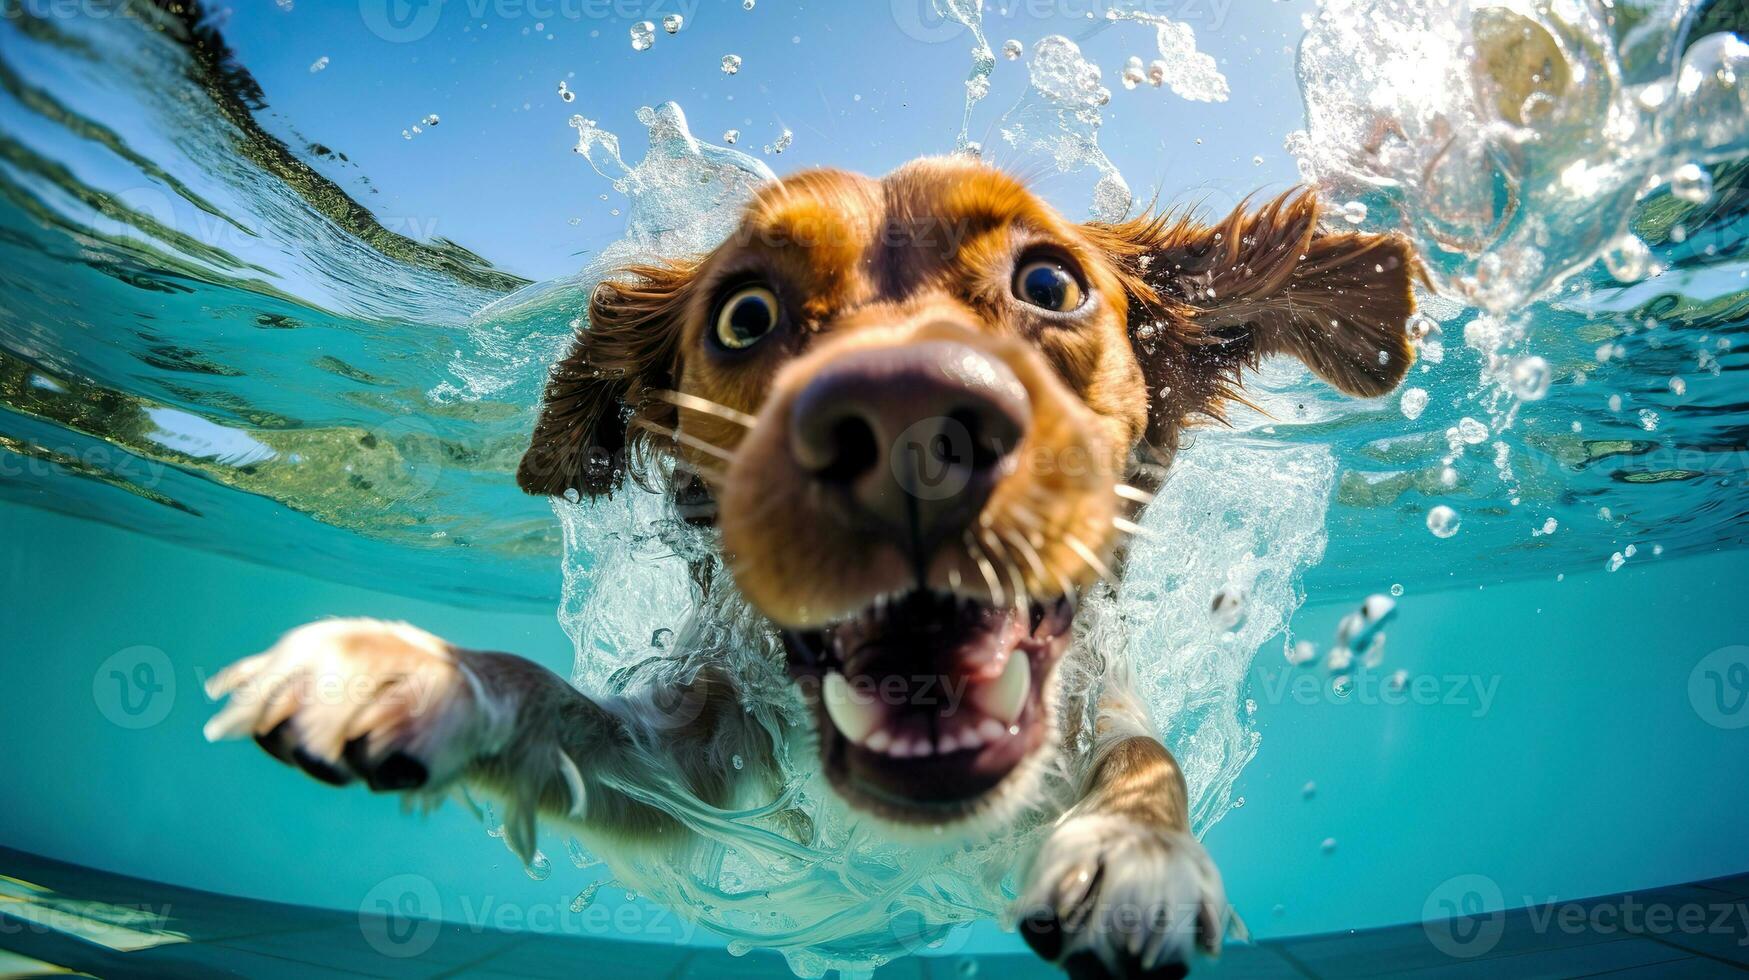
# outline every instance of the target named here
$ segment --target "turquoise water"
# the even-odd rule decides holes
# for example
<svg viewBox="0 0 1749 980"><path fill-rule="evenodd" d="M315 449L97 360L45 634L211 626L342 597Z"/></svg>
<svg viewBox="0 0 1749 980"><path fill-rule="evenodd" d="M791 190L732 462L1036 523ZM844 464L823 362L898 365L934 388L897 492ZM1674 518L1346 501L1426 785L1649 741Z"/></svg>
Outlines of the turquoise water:
<svg viewBox="0 0 1749 980"><path fill-rule="evenodd" d="M1450 243L1464 240L1464 185L1383 179L1357 185L1342 127L1319 123L1366 66L1326 64L1299 47L1319 8L1308 2L1180 17L1216 61L1181 86L1196 95L1217 71L1230 94L1211 104L1117 78L1124 56L1153 46L1151 25L988 9L982 26L992 46L1064 32L1106 67L1109 103L1065 114L1001 54L965 126L968 31L902 9L847 12L763 1L696 8L680 32L633 52L624 19L449 11L417 38L394 39L352 5L171 15L137 4L109 17L10 3L0 29L0 522L6 544L0 724L8 748L0 844L170 882L346 910L398 875L422 875L456 922L511 908L529 928L709 944L723 940L607 885L592 902L643 910L630 930L567 913L604 870L573 865L563 839L542 840L552 866L537 880L461 808L412 819L386 801L304 782L241 747L204 745L202 678L299 623L330 614L405 618L464 645L514 650L587 682L639 648L579 659L577 648L651 630L651 610L596 584L619 579L611 540L566 550L552 509L511 484L541 380L598 260L710 233L667 184L641 185L610 155L575 156L572 112L621 134L625 161L644 155L638 107L676 100L702 140L739 127L744 171L828 163L875 170L973 138L1004 162L1075 159L1041 189L1072 214L1103 206L1109 175L1216 209L1299 176L1299 167L1369 208L1365 221ZM1592 146L1566 117L1490 173L1507 187L1608 156L1622 171L1524 200L1489 246L1444 251L1414 386L1427 402L1341 400L1281 364L1263 373L1257 399L1270 413L1200 437L1174 487L1183 568L1138 560L1131 598L1150 610L1133 643L1157 668L1168 736L1189 760L1200 827L1252 932L1275 937L1414 920L1437 912L1447 881L1481 874L1510 906L1741 871L1749 657L1742 604L1745 460L1742 336L1749 318L1742 154L1693 150L1712 186L1704 201L1677 196L1668 175L1636 202L1609 193L1668 170L1683 134L1655 127L1634 144ZM1742 25L1740 5L1716 4L1610 28L1621 84L1644 83L1699 38ZM1332 672L1323 663L1344 614L1402 587L1378 663ZM1245 555L1259 555L1243 630L1205 643L1202 595ZM1019 941L985 925L953 930L930 953L1014 949ZM1623 223L1664 271L1621 277ZM1430 19L1405 5L1370 43L1384 51ZM1291 462L1299 475L1264 501L1248 478ZM1547 364L1548 391L1527 398L1521 368L1532 355ZM1524 273L1524 241L1568 278ZM1457 534L1430 534L1430 511L1454 509ZM1281 148L1289 132L1311 126L1298 160ZM592 530L631 518L610 511L583 519ZM745 61L732 79L716 65L731 50ZM793 146L761 153L787 127Z"/></svg>

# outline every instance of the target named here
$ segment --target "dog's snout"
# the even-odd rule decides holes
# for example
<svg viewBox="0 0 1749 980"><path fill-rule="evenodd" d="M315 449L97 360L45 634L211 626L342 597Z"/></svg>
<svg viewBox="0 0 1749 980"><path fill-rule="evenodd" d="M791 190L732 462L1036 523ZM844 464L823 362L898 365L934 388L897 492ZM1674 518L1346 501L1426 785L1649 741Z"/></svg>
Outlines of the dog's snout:
<svg viewBox="0 0 1749 980"><path fill-rule="evenodd" d="M816 481L845 492L853 509L926 548L963 529L978 514L1026 433L1031 408L1026 390L1013 371L996 358L958 341L936 341L852 351L829 362L800 392L791 411L790 446L796 463Z"/></svg>

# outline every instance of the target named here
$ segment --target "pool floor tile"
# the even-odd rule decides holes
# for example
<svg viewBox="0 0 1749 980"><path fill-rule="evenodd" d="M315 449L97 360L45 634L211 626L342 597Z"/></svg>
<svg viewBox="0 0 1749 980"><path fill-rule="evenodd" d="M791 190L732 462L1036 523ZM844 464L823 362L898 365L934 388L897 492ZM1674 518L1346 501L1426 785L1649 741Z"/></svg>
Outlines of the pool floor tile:
<svg viewBox="0 0 1749 980"><path fill-rule="evenodd" d="M289 906L160 885L0 848L0 977L80 973L98 977L299 978L318 976L565 980L630 977L658 980L743 980L790 975L782 957L766 951L735 958L719 948L500 931L432 921L362 918L355 912ZM1399 975L1429 980L1510 980L1602 976L1639 980L1666 977L1740 976L1749 969L1749 875L1460 920L1443 933L1420 924L1229 946L1221 959L1197 966L1195 976L1236 980L1298 980ZM908 957L875 971L876 980L1056 980L1062 973L1031 955ZM1683 930L1643 919L1624 924L1608 916L1630 904L1639 907L1712 908L1705 928ZM1454 930L1473 957L1448 955L1434 939Z"/></svg>

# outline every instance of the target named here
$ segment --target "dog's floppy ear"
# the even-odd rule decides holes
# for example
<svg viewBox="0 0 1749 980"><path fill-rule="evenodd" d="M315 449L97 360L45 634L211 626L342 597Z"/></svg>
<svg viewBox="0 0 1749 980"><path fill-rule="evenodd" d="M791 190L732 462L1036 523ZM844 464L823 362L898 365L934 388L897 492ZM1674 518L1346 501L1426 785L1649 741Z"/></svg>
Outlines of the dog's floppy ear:
<svg viewBox="0 0 1749 980"><path fill-rule="evenodd" d="M1239 372L1267 354L1286 353L1298 358L1320 377L1344 393L1371 397L1389 392L1403 379L1413 359L1405 324L1415 307L1411 285L1421 274L1409 243L1397 236L1319 230L1319 203L1312 192L1295 189L1251 212L1242 205L1216 224L1204 225L1187 216L1147 215L1121 223L1088 225L1089 235L1114 258L1129 298L1129 329L1159 417L1149 428L1175 425L1185 413L1201 411L1219 415L1221 402L1235 393Z"/></svg>
<svg viewBox="0 0 1749 980"><path fill-rule="evenodd" d="M651 460L651 438L675 425L675 408L655 395L673 387L682 325L681 318L696 265L688 263L631 266L599 284L590 298L588 323L581 326L567 355L553 368L546 385L540 417L517 473L518 486L530 494L561 495L572 489L585 496L611 495L629 474L642 483L648 475L642 468Z"/></svg>

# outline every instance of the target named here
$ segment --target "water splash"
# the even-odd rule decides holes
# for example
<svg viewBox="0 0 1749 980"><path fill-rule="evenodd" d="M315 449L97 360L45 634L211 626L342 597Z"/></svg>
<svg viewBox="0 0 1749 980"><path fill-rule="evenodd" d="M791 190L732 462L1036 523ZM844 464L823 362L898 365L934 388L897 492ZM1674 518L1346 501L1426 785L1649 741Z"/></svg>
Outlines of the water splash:
<svg viewBox="0 0 1749 980"><path fill-rule="evenodd" d="M1163 84L1180 97L1191 101L1226 102L1230 93L1229 83L1212 57L1198 50L1194 31L1190 26L1153 11L1136 6L1116 6L1107 10L1106 17L1110 20L1127 20L1153 27L1159 58L1150 63L1146 79L1156 86Z"/></svg>
<svg viewBox="0 0 1749 980"><path fill-rule="evenodd" d="M866 970L924 948L969 922L1007 915L1021 884L1014 876L1067 796L1091 743L1072 744L1045 774L1037 812L1024 810L991 838L974 842L896 842L862 824L825 787L810 740L811 720L784 675L778 638L740 601L716 557L714 535L683 523L660 495L630 490L605 503L555 502L566 546L563 625L577 647L573 681L590 693L624 693L713 664L741 678L743 707L769 741L782 773L775 798L750 788L739 808L715 809L691 796L656 758L639 770L654 775L658 788L615 783L617 788L676 817L696 838L680 857L647 862L606 856L613 873L631 889L674 907L744 948L776 948L800 976L817 976L829 969ZM1282 630L1302 599L1296 577L1321 556L1324 545L1323 507L1334 484L1335 462L1324 446L1282 447L1239 439L1205 439L1185 449L1147 517L1122 589L1086 600L1073 653L1064 666L1063 709L1092 718L1106 659L1124 658L1133 682L1180 759L1191 794L1194 827L1200 834L1232 808L1232 785L1260 743L1241 706L1245 676L1257 647ZM1216 625L1207 614L1210 598L1225 589L1246 595L1243 621ZM699 595L687 570L689 559L713 563L715 592Z"/></svg>
<svg viewBox="0 0 1749 980"><path fill-rule="evenodd" d="M988 95L991 74L995 66L995 55L989 43L983 27L983 0L932 0L937 15L964 26L972 35L974 42L971 52L972 66L965 81L965 101L961 128L956 140L956 151L978 154L982 148L969 135L975 106Z"/></svg>
<svg viewBox="0 0 1749 980"><path fill-rule="evenodd" d="M765 164L743 152L701 141L690 132L684 113L676 103L640 108L635 116L648 130L648 150L634 167L622 158L619 137L582 115L572 115L569 125L579 133L575 150L629 202L626 233L577 274L527 286L483 307L471 318L471 345L457 352L449 367L461 384L445 381L430 393L437 401L474 401L515 384L523 384L561 356L577 326L590 293L601 278L631 262L703 253L727 236L754 188L774 175Z"/></svg>
<svg viewBox="0 0 1749 980"><path fill-rule="evenodd" d="M1066 37L1055 35L1041 39L1034 47L1031 59L1029 89L997 124L1003 140L1023 154L1038 153L1048 157L1059 173L1070 174L1090 168L1098 175L1090 211L1097 220L1120 220L1128 211L1133 200L1129 186L1098 144L1098 131L1103 123L1101 108L1110 103L1111 91L1103 84L1101 68L1083 56L1079 47Z"/></svg>
<svg viewBox="0 0 1749 980"><path fill-rule="evenodd" d="M1288 140L1306 176L1337 200L1360 199L1369 205L1369 227L1400 229L1419 245L1437 290L1488 310L1505 313L1539 297L1622 244L1635 202L1680 169L1740 156L1749 137L1749 46L1727 33L1704 38L1677 58L1683 25L1701 4L1672 1L1636 14L1604 0L1325 0L1300 47L1299 73L1308 127ZM1649 271L1643 264L1617 263L1632 277Z"/></svg>
<svg viewBox="0 0 1749 980"><path fill-rule="evenodd" d="M1304 599L1298 576L1322 558L1326 542L1325 512L1337 469L1328 448L1318 445L1290 446L1241 438L1202 438L1180 453L1159 496L1146 512L1144 526L1151 533L1136 537L1122 585L1108 607L1094 609L1096 624L1087 637L1089 647L1126 661L1162 735L1177 756L1190 790L1194 830L1202 834L1231 808L1236 779L1258 750L1260 735L1249 725L1242 707L1247 676L1257 649L1284 630ZM1222 595L1243 595L1243 615L1235 623L1210 615L1211 601ZM1305 383L1297 376L1284 392Z"/></svg>

